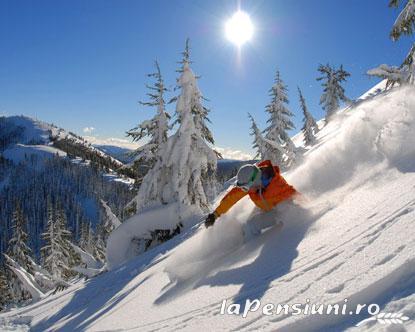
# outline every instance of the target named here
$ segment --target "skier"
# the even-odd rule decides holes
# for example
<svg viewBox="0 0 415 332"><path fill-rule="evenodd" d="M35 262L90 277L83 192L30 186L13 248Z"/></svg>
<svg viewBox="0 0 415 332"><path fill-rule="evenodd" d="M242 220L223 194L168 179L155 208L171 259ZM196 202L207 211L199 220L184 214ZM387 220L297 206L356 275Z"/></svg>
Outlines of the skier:
<svg viewBox="0 0 415 332"><path fill-rule="evenodd" d="M275 216L272 210L276 205L289 199L292 199L297 192L294 187L288 184L284 178L280 174L279 166L273 166L270 160L266 160L256 164L248 164L241 167L237 174L237 181L235 187L227 193L213 213L210 213L205 220L205 227L207 228L213 225L218 218L225 213L242 198L248 194L258 208L250 218L244 228L244 232L245 238L260 234L262 229L272 226L276 223Z"/></svg>

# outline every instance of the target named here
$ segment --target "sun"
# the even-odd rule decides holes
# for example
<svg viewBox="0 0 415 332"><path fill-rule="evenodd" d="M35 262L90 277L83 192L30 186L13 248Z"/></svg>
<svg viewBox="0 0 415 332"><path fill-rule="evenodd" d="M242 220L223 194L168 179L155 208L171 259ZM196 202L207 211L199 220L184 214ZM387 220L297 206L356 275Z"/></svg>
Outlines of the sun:
<svg viewBox="0 0 415 332"><path fill-rule="evenodd" d="M254 30L254 28L250 18L248 14L242 11L237 11L226 23L225 27L225 31L227 39L239 47L241 46L252 38Z"/></svg>

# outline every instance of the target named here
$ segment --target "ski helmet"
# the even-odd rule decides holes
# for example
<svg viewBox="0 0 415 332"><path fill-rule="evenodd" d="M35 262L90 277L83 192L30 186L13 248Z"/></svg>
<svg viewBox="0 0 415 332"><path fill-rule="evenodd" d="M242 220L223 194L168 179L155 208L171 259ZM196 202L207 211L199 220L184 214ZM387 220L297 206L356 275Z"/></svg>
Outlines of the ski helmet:
<svg viewBox="0 0 415 332"><path fill-rule="evenodd" d="M261 171L255 164L251 165L252 164L249 164L242 166L239 170L237 174L237 181L236 185L241 188L247 191L252 187L261 185Z"/></svg>

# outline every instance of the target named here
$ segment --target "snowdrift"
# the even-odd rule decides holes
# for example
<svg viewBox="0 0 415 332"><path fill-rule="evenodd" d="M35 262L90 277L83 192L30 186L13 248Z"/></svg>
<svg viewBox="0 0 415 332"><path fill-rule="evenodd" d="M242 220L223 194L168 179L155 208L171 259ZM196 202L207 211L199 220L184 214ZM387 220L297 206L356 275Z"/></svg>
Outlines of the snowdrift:
<svg viewBox="0 0 415 332"><path fill-rule="evenodd" d="M163 205L155 209L148 209L139 214L135 215L124 222L113 231L107 241L107 269L113 269L135 257L139 251L138 245L135 240L145 237L149 238L149 232L158 229L171 229L173 225L177 225L180 221L178 218L178 204ZM186 213L189 217L182 222L187 229L202 217L197 215L192 215L190 210Z"/></svg>
<svg viewBox="0 0 415 332"><path fill-rule="evenodd" d="M381 325L375 321L365 323L357 329L354 325L371 316L364 310L360 314L334 315L287 315L281 314L263 315L260 309L245 316L220 314L223 301L239 305L243 311L246 299L260 299L262 304L293 304L300 303L331 304L348 302L351 311L356 304L377 304L383 312L400 312L411 319L402 326L388 325L387 330L415 330L415 241L413 235L415 231L415 87L404 87L369 97L347 111L341 112L319 132L317 144L306 152L303 164L286 174L286 178L303 194L300 203L280 205L275 211L275 217L284 222L283 228L273 227L246 244L242 240L242 225L248 221L255 208L249 199L244 199L226 215L220 218L212 229L192 228L186 233L127 262L131 254L122 250L120 244L140 227L138 220L127 223L108 253L118 267L85 283L78 283L63 293L42 300L34 305L0 315L4 325L30 325L32 331L100 331L104 330L169 331L181 330L238 331L308 331L379 330ZM161 222L169 212L168 208L148 212L148 222Z"/></svg>

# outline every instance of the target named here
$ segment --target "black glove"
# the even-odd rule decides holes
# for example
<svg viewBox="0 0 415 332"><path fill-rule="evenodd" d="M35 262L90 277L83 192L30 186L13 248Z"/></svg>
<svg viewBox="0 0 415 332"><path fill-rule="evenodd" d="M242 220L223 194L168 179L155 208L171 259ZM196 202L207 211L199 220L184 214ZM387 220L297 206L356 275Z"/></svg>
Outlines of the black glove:
<svg viewBox="0 0 415 332"><path fill-rule="evenodd" d="M208 228L208 227L213 226L214 223L216 219L216 217L214 213L210 213L205 220L205 227Z"/></svg>

